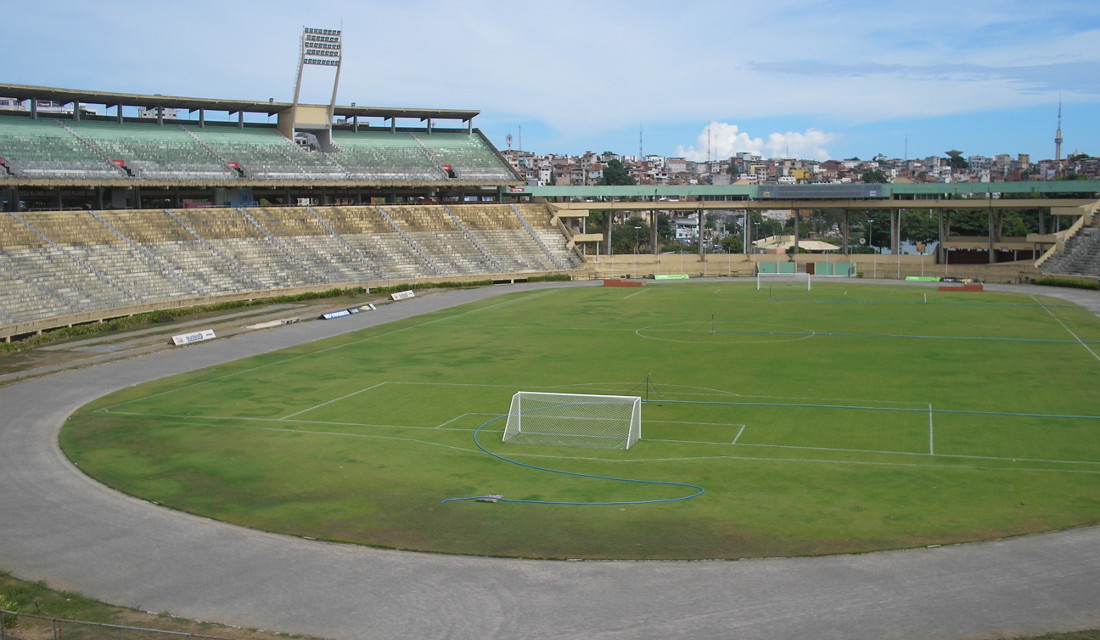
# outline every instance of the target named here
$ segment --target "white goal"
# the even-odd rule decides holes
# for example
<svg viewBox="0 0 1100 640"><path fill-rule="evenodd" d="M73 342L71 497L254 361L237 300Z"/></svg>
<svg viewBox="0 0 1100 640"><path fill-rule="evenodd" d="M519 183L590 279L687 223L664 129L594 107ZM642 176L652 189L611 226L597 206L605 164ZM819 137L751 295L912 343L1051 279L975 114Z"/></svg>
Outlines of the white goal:
<svg viewBox="0 0 1100 640"><path fill-rule="evenodd" d="M803 289L807 291L812 290L813 275L804 272L786 273L775 273L757 272L756 290L760 290L767 287L783 287Z"/></svg>
<svg viewBox="0 0 1100 640"><path fill-rule="evenodd" d="M641 398L637 396L624 396L534 392L520 391L513 395L503 438L504 442L539 445L608 449L630 449L641 437Z"/></svg>

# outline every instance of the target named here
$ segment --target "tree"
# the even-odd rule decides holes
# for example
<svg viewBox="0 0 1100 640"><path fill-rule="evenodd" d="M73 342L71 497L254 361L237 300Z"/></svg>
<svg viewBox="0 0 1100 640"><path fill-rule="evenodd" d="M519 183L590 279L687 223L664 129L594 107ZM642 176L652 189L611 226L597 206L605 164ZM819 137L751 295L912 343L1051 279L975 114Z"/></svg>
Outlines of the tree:
<svg viewBox="0 0 1100 640"><path fill-rule="evenodd" d="M753 239L759 239L779 235L782 233L783 223L770 219L764 219L762 215L759 211L752 211Z"/></svg>
<svg viewBox="0 0 1100 640"><path fill-rule="evenodd" d="M944 152L948 157L949 166L953 169L965 169L969 167L969 165L966 159L962 157L962 151L954 150Z"/></svg>
<svg viewBox="0 0 1100 640"><path fill-rule="evenodd" d="M863 183L888 183L889 181L884 172L877 170L868 170L862 174L861 179Z"/></svg>
<svg viewBox="0 0 1100 640"><path fill-rule="evenodd" d="M741 235L729 235L721 239L721 246L722 250L728 253L742 253L744 248L743 239Z"/></svg>
<svg viewBox="0 0 1100 640"><path fill-rule="evenodd" d="M649 252L650 227L643 218L635 214L621 224L613 224L612 229L612 253L619 255L637 253L645 253Z"/></svg>
<svg viewBox="0 0 1100 640"><path fill-rule="evenodd" d="M629 173L629 172L619 159L613 159L608 162L603 171L603 175L599 181L599 185L622 185L629 186L637 184L635 180Z"/></svg>

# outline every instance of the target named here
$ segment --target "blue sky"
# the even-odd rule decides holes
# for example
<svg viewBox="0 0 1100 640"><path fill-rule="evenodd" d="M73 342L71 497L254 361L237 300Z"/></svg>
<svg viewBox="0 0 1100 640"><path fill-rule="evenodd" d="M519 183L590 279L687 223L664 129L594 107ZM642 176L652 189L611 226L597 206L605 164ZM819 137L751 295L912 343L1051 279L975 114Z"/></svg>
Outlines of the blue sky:
<svg viewBox="0 0 1100 640"><path fill-rule="evenodd" d="M1 1L0 40L8 54L1 77L6 82L79 89L254 100L292 100L302 26L342 29L345 49L337 102L371 106L480 109L474 123L497 145L541 153L643 152L701 160L749 150L771 158L926 157L957 148L966 155L1031 154L1033 159L1053 157L1059 100L1062 104L1063 152L1100 155L1100 3L1092 1L926 1L917 3L828 1L642 0L472 0L190 1L186 3L76 2L67 0ZM303 101L327 102L332 80L321 67L306 67Z"/></svg>

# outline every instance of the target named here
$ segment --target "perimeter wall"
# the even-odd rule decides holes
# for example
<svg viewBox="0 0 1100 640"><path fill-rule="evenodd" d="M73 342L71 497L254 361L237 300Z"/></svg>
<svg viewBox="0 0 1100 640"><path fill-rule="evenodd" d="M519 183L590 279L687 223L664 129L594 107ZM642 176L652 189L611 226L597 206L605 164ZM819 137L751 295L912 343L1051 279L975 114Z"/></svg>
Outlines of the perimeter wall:
<svg viewBox="0 0 1100 640"><path fill-rule="evenodd" d="M616 278L644 278L648 275L686 274L693 278L704 277L755 276L758 263L791 262L791 257L786 255L705 254L701 256L696 253L666 254L657 256L645 254L585 256L586 263L576 271L576 277L591 279ZM797 271L806 271L808 263L850 263L855 266L856 277L886 279L904 279L909 276L934 276L977 279L983 282L1014 284L1027 282L1044 276L1030 261L978 265L970 264L951 265L936 264L934 255L890 255L868 254L847 255L831 254L825 255L799 254L795 259Z"/></svg>

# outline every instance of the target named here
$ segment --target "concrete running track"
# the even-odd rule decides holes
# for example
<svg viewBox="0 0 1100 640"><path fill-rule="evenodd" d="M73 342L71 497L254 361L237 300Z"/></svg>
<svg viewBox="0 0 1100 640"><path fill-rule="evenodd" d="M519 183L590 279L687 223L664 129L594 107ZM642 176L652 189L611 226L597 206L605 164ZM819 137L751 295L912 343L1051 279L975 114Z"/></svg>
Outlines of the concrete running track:
<svg viewBox="0 0 1100 640"><path fill-rule="evenodd" d="M520 289L528 284L429 295L335 321L302 323L57 373L0 387L0 567L16 576L116 604L200 620L342 640L406 638L505 639L771 638L860 639L986 638L1100 627L1100 526L981 543L847 556L729 561L665 562L535 561L420 554L327 543L266 533L176 512L111 490L83 475L57 448L57 435L68 414L95 398L122 387ZM1017 287L993 287L1068 298L1100 313L1100 293ZM1082 378L1094 379L1098 370L1082 371Z"/></svg>

